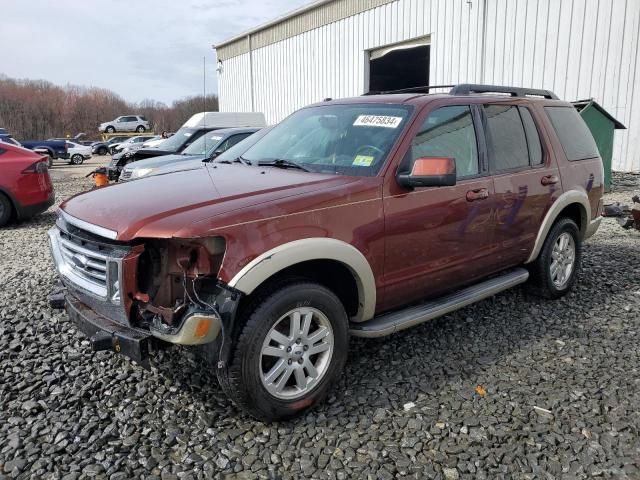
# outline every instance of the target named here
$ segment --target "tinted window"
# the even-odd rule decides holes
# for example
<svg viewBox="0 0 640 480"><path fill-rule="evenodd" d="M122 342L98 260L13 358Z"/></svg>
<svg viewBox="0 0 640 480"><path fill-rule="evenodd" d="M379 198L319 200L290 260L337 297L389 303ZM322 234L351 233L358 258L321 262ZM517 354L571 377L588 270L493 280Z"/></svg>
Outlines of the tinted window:
<svg viewBox="0 0 640 480"><path fill-rule="evenodd" d="M243 133L245 134L241 134L235 135L226 140L223 145L219 148L220 150L225 151L251 135L251 133Z"/></svg>
<svg viewBox="0 0 640 480"><path fill-rule="evenodd" d="M471 113L469 106L451 106L437 109L430 113L413 141L410 170L415 159L423 157L453 157L456 161L457 178L474 175L479 173L476 135Z"/></svg>
<svg viewBox="0 0 640 480"><path fill-rule="evenodd" d="M545 110L551 121L569 161L580 160L599 156L599 151L591 133L575 108L571 107L545 107Z"/></svg>
<svg viewBox="0 0 640 480"><path fill-rule="evenodd" d="M522 120L516 106L502 105L485 105L485 113L487 118L488 138L490 145L490 170L498 171L524 167L529 165L528 147Z"/></svg>
<svg viewBox="0 0 640 480"><path fill-rule="evenodd" d="M541 143L538 131L529 109L520 107L520 112L525 129L531 165L538 165L542 163L543 159Z"/></svg>

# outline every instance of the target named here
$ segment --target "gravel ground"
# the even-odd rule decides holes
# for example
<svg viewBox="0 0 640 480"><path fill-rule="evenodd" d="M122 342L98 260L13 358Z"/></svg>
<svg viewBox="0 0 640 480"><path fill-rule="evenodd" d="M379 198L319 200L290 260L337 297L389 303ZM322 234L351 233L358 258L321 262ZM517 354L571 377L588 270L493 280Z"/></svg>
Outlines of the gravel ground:
<svg viewBox="0 0 640 480"><path fill-rule="evenodd" d="M105 352L90 353L87 341L77 334L64 313L50 310L45 299L56 277L44 234L54 221L52 210L35 219L0 231L0 478L165 478L440 478L640 478L640 319L640 232L623 230L610 218L584 249L583 271L575 292L558 301L540 301L518 288L422 326L379 341L353 340L346 373L326 403L302 418L281 424L261 424L241 414L223 395L214 378L191 353L180 349L156 356L152 371L145 371L122 357ZM91 186L81 175L92 167L53 168L58 200ZM640 176L617 176L618 192L606 198L630 203L631 192L640 193Z"/></svg>

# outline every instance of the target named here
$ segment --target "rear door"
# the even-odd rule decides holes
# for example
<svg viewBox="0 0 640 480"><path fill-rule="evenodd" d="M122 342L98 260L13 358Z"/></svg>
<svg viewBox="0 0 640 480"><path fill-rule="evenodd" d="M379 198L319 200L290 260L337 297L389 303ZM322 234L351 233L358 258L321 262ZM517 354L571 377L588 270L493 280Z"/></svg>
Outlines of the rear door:
<svg viewBox="0 0 640 480"><path fill-rule="evenodd" d="M562 192L558 167L550 147L545 141L540 128L541 122L536 111L525 104L494 103L482 106L490 171L493 178L495 193L494 199L496 220L495 239L497 249L495 259L497 268L501 269L523 263L528 257L532 249L544 216L553 202Z"/></svg>
<svg viewBox="0 0 640 480"><path fill-rule="evenodd" d="M421 157L452 157L456 159L457 181L456 186L419 188L409 191L398 186L393 173L389 183L389 190L384 199L386 240L385 245L385 310L450 290L491 273L494 220L492 214L493 183L487 172L484 156L484 143L478 110L475 106L464 104L437 108L418 121L420 125L398 171L410 171L415 160Z"/></svg>

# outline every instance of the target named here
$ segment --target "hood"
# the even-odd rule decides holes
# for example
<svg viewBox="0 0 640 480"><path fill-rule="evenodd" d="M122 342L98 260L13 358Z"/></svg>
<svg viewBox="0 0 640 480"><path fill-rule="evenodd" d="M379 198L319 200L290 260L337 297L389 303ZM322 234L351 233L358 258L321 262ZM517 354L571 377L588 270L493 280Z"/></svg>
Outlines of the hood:
<svg viewBox="0 0 640 480"><path fill-rule="evenodd" d="M130 164L125 169L130 170L136 168L157 168L176 163L198 159L201 161L205 156L196 156L176 154L177 155L167 155L140 160Z"/></svg>
<svg viewBox="0 0 640 480"><path fill-rule="evenodd" d="M272 202L283 202L314 191L326 191L358 181L358 177L353 177L319 174L274 168L262 168L222 164L206 164L206 168L181 171L165 175L157 175L131 182L115 184L77 195L64 202L60 207L67 213L86 222L117 232L117 240L128 241L138 238L148 238L193 237L211 235L210 231L239 220L240 216L234 218L235 212L242 210L241 219L245 221L263 218L265 206ZM300 207L296 201L288 201L287 206L281 206L281 210L293 214ZM346 202L351 200L341 192L333 201Z"/></svg>

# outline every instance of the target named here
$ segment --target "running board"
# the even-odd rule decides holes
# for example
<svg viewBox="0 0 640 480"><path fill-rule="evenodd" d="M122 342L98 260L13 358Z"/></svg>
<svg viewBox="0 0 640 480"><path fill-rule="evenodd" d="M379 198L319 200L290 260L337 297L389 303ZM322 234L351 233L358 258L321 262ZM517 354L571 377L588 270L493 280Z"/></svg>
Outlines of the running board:
<svg viewBox="0 0 640 480"><path fill-rule="evenodd" d="M378 316L369 321L358 323L351 323L350 334L357 337L373 338L386 336L444 315L494 295L526 281L530 273L524 268L518 268L508 272L426 303L416 306Z"/></svg>

